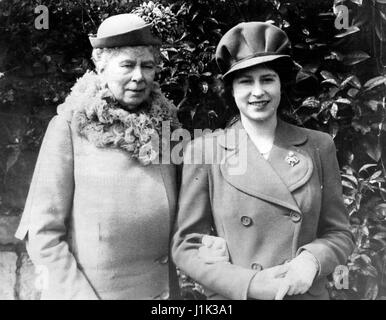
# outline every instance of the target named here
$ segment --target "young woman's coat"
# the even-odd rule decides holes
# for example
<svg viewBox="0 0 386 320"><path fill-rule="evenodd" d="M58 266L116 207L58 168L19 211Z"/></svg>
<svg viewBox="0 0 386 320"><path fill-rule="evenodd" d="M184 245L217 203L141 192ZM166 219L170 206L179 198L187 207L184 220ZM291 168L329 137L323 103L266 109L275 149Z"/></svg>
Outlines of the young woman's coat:
<svg viewBox="0 0 386 320"><path fill-rule="evenodd" d="M327 299L326 276L334 271L336 266L344 263L353 249L352 235L349 230L349 219L343 203L340 177L335 148L332 138L327 134L290 125L279 120L274 144L268 159L264 159L246 133L239 121L227 130L195 139L186 149L175 234L173 239L172 250L173 259L179 268L204 286L210 292L215 293L212 298L246 299L249 285L253 276L262 269L282 264L293 258L303 250L309 250L317 259L320 265L320 271L307 294L291 297L297 299ZM231 263L205 264L197 255L202 236L213 232L225 239L228 247ZM202 153L207 164L197 164Z"/></svg>

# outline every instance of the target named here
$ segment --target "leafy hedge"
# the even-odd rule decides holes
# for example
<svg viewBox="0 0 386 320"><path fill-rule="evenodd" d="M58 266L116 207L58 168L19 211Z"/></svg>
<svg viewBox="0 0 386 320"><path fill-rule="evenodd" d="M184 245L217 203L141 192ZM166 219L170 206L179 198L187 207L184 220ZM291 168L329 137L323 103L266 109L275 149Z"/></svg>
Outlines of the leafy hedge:
<svg viewBox="0 0 386 320"><path fill-rule="evenodd" d="M286 119L299 125L328 132L335 138L341 170L345 202L350 213L351 225L356 238L356 249L348 262L350 289L336 291L331 280L331 296L336 299L385 299L386 278L386 217L385 120L386 114L385 89L386 81L385 56L386 5L384 0L296 1L258 0L182 0L151 2L120 0L47 1L3 0L0 4L0 128L0 214L19 214L23 206L36 154L48 120L54 115L57 104L62 102L76 78L92 67L90 59L91 49L86 35L96 32L97 25L106 17L112 14L134 11L147 19L154 21L154 29L163 39L161 71L158 78L163 89L179 108L179 117L185 128L223 128L233 115L230 107L224 104L222 83L214 59L215 47L222 35L231 27L241 21L271 21L285 30L291 39L294 58L303 68L297 77L296 83L288 96L289 108L282 113ZM34 29L35 8L40 3L49 8L49 30ZM200 287L182 275L181 280L185 297L201 297ZM342 19L336 6L344 4L349 10L349 28L338 30L335 26L336 19ZM21 167L27 173L18 186L14 184Z"/></svg>

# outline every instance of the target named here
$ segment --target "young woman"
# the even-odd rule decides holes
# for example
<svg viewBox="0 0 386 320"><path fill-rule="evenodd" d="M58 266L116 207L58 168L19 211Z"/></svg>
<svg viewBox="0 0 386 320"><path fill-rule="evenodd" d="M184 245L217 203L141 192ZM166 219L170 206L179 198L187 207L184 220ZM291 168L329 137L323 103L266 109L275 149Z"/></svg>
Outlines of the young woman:
<svg viewBox="0 0 386 320"><path fill-rule="evenodd" d="M340 176L333 139L327 134L297 127L278 119L277 113L285 84L292 75L294 63L288 54L290 44L286 34L280 29L268 23L250 22L237 25L224 35L217 48L216 57L218 65L223 74L226 87L239 111L240 120L222 132L205 136L192 142L186 150L176 227L172 248L173 259L179 268L201 284L211 293L210 298L247 299L280 299L284 297L298 299L328 299L326 276L334 271L336 266L344 263L353 249L353 242L341 192ZM191 154L205 154L205 159L222 159L213 163L190 161ZM221 255L223 259L204 260L211 251ZM244 163L244 170L232 171L233 163Z"/></svg>

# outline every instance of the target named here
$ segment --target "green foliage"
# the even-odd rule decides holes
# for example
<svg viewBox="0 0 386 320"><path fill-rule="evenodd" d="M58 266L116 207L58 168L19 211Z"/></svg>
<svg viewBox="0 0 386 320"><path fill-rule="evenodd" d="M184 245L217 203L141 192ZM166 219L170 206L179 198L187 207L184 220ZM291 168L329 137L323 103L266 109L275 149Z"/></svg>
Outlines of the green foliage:
<svg viewBox="0 0 386 320"><path fill-rule="evenodd" d="M348 263L350 273L349 290L335 290L331 281L331 296L336 299L369 299L384 298L386 285L386 224L385 120L386 114L385 89L386 84L385 53L386 5L382 0L325 0L321 1L241 0L201 0L138 1L116 0L48 1L2 0L0 4L0 120L0 213L20 210L22 203L14 201L9 182L21 167L26 167L22 156L26 151L38 149L47 122L55 112L56 106L64 100L76 78L92 67L90 58L91 50L87 35L95 32L100 22L109 15L133 11L153 24L153 29L163 40L159 80L163 90L179 108L179 118L186 129L224 127L233 115L230 107L224 103L222 82L214 59L215 48L222 35L231 27L242 21L270 21L285 30L291 39L294 59L303 67L287 96L288 108L282 111L282 116L296 124L330 133L334 138L342 171L342 182L345 200L356 241L356 249ZM49 30L34 29L35 7L44 3L50 10ZM201 287L181 275L181 285L186 298L201 298L203 292ZM344 4L349 8L349 29L338 30L334 24L339 13L336 6ZM19 114L18 121L13 120Z"/></svg>

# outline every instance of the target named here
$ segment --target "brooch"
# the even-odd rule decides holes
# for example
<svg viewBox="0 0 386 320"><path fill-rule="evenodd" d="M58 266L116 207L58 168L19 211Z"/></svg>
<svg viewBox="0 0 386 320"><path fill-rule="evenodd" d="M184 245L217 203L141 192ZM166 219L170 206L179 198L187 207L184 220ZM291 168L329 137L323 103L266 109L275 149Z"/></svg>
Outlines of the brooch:
<svg viewBox="0 0 386 320"><path fill-rule="evenodd" d="M297 165L300 161L296 156L294 152L290 151L286 157L285 159L287 163L293 167L293 166Z"/></svg>

